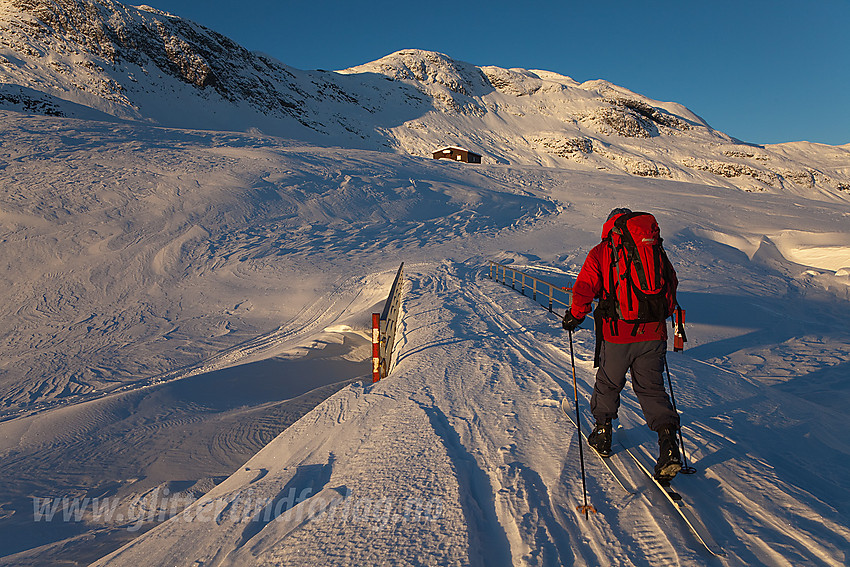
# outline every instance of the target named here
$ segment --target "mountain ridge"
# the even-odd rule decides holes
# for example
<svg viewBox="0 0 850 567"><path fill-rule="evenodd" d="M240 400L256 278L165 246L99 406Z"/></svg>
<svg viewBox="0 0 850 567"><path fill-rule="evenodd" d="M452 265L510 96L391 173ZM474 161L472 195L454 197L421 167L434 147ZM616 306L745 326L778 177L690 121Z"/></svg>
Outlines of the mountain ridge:
<svg viewBox="0 0 850 567"><path fill-rule="evenodd" d="M551 166L700 182L758 192L787 192L828 200L850 200L850 175L840 164L850 158L848 147L799 143L765 146L745 143L715 129L682 104L654 100L601 79L581 83L553 72L478 66L430 50L404 49L369 63L334 72L297 70L267 55L252 52L213 30L148 6L133 8L112 0L8 0L0 14L0 108L51 115L142 121L165 127L256 132L320 144L429 156L438 146L461 145L484 155L490 163Z"/></svg>

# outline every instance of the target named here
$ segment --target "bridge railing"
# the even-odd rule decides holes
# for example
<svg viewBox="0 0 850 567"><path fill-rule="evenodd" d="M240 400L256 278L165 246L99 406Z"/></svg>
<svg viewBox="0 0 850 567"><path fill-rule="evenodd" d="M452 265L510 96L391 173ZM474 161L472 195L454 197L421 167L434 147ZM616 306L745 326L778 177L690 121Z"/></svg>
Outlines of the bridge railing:
<svg viewBox="0 0 850 567"><path fill-rule="evenodd" d="M396 333L400 316L403 287L404 262L399 267L398 271L381 314L373 313L372 318L372 343L373 347L372 366L373 383L387 376L391 370L392 356L396 338Z"/></svg>
<svg viewBox="0 0 850 567"><path fill-rule="evenodd" d="M559 286L513 268L488 259L489 277L515 289L519 286L519 291L526 296L526 290L530 290L534 300L537 300L538 293L542 293L544 298L548 298L548 308L551 313L556 305L569 310L571 303L571 297L572 287ZM683 351L686 340L684 326L685 310L677 308L673 314L673 323L674 337L673 348L675 352Z"/></svg>
<svg viewBox="0 0 850 567"><path fill-rule="evenodd" d="M524 296L528 290L534 300L539 302L537 295L541 295L551 313L557 306L566 309L570 307L572 288L557 285L517 269L488 259L489 277L506 285L510 285L514 289L520 291Z"/></svg>

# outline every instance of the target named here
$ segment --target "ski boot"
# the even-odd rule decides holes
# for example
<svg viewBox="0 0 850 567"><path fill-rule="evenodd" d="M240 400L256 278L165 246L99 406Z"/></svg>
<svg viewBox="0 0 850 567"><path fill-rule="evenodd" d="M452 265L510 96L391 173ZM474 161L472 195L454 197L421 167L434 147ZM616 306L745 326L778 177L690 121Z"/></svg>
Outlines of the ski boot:
<svg viewBox="0 0 850 567"><path fill-rule="evenodd" d="M682 468L682 462L678 446L677 437L677 428L674 426L668 426L658 430L659 446L659 455L657 463L654 470L654 476L660 482L669 482Z"/></svg>
<svg viewBox="0 0 850 567"><path fill-rule="evenodd" d="M588 437L588 443L601 457L607 457L611 455L612 435L612 424L610 419L601 422L597 422L594 428Z"/></svg>

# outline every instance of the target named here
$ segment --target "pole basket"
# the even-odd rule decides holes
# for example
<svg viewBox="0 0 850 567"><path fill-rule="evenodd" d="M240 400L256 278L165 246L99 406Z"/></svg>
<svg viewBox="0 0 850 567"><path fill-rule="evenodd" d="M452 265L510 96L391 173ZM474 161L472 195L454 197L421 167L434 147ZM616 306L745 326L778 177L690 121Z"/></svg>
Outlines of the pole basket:
<svg viewBox="0 0 850 567"><path fill-rule="evenodd" d="M580 505L576 507L577 510L585 515L587 519L589 512L594 514L598 513L594 506L591 504L587 504L585 505Z"/></svg>

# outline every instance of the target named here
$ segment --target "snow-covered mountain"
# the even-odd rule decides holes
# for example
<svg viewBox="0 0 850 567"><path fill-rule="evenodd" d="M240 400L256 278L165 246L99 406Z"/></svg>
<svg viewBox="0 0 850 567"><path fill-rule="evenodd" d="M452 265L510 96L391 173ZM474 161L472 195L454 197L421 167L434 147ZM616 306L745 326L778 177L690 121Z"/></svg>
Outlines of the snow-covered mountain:
<svg viewBox="0 0 850 567"><path fill-rule="evenodd" d="M0 9L0 107L63 116L93 117L102 113L116 118L146 121L168 127L249 131L369 149L388 149L423 156L444 145L469 146L492 163L533 164L734 186L747 191L789 192L829 199L850 199L849 149L803 142L766 146L746 144L717 131L681 104L655 101L600 79L581 83L551 72L473 66L434 52L406 49L374 62L338 72L296 70L265 55L250 52L220 34L183 19L148 7L131 8L111 0L6 0Z"/></svg>
<svg viewBox="0 0 850 567"><path fill-rule="evenodd" d="M301 71L244 50L214 32L161 12L107 1L0 1L0 391L0 564L207 565L746 565L847 565L850 544L850 448L845 437L850 349L850 204L847 199L848 148L802 143L754 147L715 131L683 106L655 101L601 81L581 84L550 72L476 67L436 53L406 50L360 67L337 72ZM726 553L713 558L634 466L625 472L636 493L628 494L586 450L588 498L600 513L586 519L574 509L582 500L577 435L558 405L574 394L570 362L574 346L579 403L586 408L593 381L593 334L586 323L570 345L556 313L488 277L487 260L499 260L565 286L574 278L608 211L622 205L655 213L681 282L689 339L685 352L668 356L691 463L700 471L678 484ZM370 326L401 260L407 264L396 365L388 380L369 384ZM628 387L618 421L650 453L656 449ZM476 166L429 159L434 146L465 145L486 155ZM317 514L333 501L335 514Z"/></svg>

